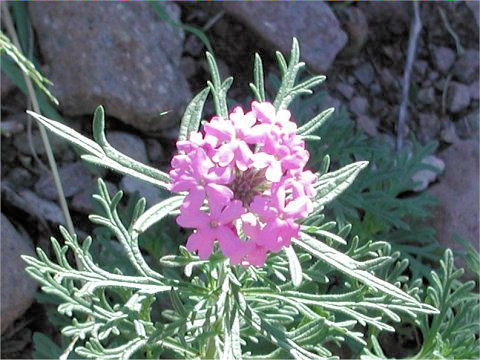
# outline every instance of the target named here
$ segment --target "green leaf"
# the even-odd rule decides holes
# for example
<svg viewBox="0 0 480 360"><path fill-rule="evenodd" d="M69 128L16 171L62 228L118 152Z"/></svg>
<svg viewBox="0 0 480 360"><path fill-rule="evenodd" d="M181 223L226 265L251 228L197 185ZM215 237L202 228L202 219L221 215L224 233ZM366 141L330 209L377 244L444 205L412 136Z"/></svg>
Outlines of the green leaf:
<svg viewBox="0 0 480 360"><path fill-rule="evenodd" d="M298 288L301 284L302 280L302 268L297 256L294 250L291 246L289 246L285 248L285 253L287 257L292 281L293 286Z"/></svg>
<svg viewBox="0 0 480 360"><path fill-rule="evenodd" d="M53 96L47 88L47 86L53 84L46 78L35 68L34 64L23 55L22 52L13 45L8 37L1 32L0 33L0 54L4 52L11 57L21 70L29 77L30 77L35 84L43 93L47 95L52 102L57 105L59 104L57 99Z"/></svg>
<svg viewBox="0 0 480 360"><path fill-rule="evenodd" d="M108 142L105 135L105 129L104 110L102 106L98 106L94 113L93 126L93 135L96 142L101 146L103 151L108 158L131 171L138 173L165 183L169 183L169 179L168 175L157 169L146 165L127 156L113 148Z"/></svg>
<svg viewBox="0 0 480 360"><path fill-rule="evenodd" d="M139 234L145 232L148 228L168 215L174 210L179 208L183 201L184 196L174 196L155 205L150 208L143 214L137 220L132 227L133 231Z"/></svg>
<svg viewBox="0 0 480 360"><path fill-rule="evenodd" d="M320 141L321 139L321 137L314 135L303 135L301 136L302 140L307 141Z"/></svg>
<svg viewBox="0 0 480 360"><path fill-rule="evenodd" d="M280 69L282 77L286 74L288 66L284 56L278 51L275 52L276 56Z"/></svg>
<svg viewBox="0 0 480 360"><path fill-rule="evenodd" d="M212 81L207 81L208 86L211 90L217 115L221 116L224 120L228 118L228 109L226 99L227 92L229 89L233 81L232 77L228 78L222 83L219 71L214 57L211 53L207 52L206 55L212 79Z"/></svg>
<svg viewBox="0 0 480 360"><path fill-rule="evenodd" d="M63 138L74 145L79 147L86 152L95 156L99 157L103 157L103 150L98 144L82 135L76 131L65 125L57 121L52 120L45 117L32 111L27 111L27 113L55 134Z"/></svg>
<svg viewBox="0 0 480 360"><path fill-rule="evenodd" d="M322 75L318 75L310 78L295 86L292 90L293 92L298 91L305 89L309 89L313 87L317 86L321 84L326 80L326 76Z"/></svg>
<svg viewBox="0 0 480 360"><path fill-rule="evenodd" d="M265 96L264 77L262 61L260 56L257 52L255 55L254 70L254 84L250 83L250 87L251 87L258 102L264 102L266 98Z"/></svg>
<svg viewBox="0 0 480 360"><path fill-rule="evenodd" d="M94 126L95 138L103 144L103 147L67 126L31 111L26 112L55 134L61 137L86 152L87 154L81 156L81 158L91 163L117 171L121 173L129 175L163 188L168 189L168 183L169 179L168 175L158 170L136 161L112 148L106 140L103 132L104 126L103 107L98 107L95 113Z"/></svg>
<svg viewBox="0 0 480 360"><path fill-rule="evenodd" d="M61 348L48 337L42 333L35 332L32 337L34 348L33 357L37 359L58 359L62 355L63 351Z"/></svg>
<svg viewBox="0 0 480 360"><path fill-rule="evenodd" d="M397 287L378 278L365 270L361 270L361 264L344 254L328 246L304 233L301 233L301 240L295 239L292 240L295 245L328 264L334 268L350 277L354 278L373 289L392 296L416 306L419 312L433 314L438 312L436 309L428 305L419 303L416 299L407 294Z"/></svg>
<svg viewBox="0 0 480 360"><path fill-rule="evenodd" d="M182 141L187 139L190 132L194 131L198 131L202 115L203 108L206 100L210 91L209 86L197 94L187 107L181 122L178 140Z"/></svg>
<svg viewBox="0 0 480 360"><path fill-rule="evenodd" d="M180 316L186 319L188 315L188 312L182 302L176 290L172 288L170 292L170 298L172 305L177 312Z"/></svg>
<svg viewBox="0 0 480 360"><path fill-rule="evenodd" d="M368 161L359 161L343 167L339 170L322 175L318 180L316 185L317 193L314 200L316 208L317 207L324 205L328 203L337 197L351 185L359 173L368 165Z"/></svg>
<svg viewBox="0 0 480 360"><path fill-rule="evenodd" d="M30 22L29 16L27 8L27 4L23 2L13 2L9 3L14 21L17 34L21 49L22 53L29 54L31 45L29 39L31 35ZM30 56L27 57L30 58Z"/></svg>
<svg viewBox="0 0 480 360"><path fill-rule="evenodd" d="M282 81L276 97L274 103L275 108L278 110L283 109L287 109L288 105L293 99L289 97L290 93L292 90L299 70L303 68L305 64L303 63L299 63L300 52L298 42L296 38L293 38L291 51L289 63L287 68L284 58L280 55L281 56L277 55L280 65L282 70L286 68L284 75L282 77Z"/></svg>
<svg viewBox="0 0 480 360"><path fill-rule="evenodd" d="M308 135L312 133L322 126L335 110L334 108L330 108L325 110L306 123L306 124L297 129L297 134L302 135Z"/></svg>
<svg viewBox="0 0 480 360"><path fill-rule="evenodd" d="M9 79L19 88L24 95L28 96L28 90L24 80L23 73L16 65L14 61L5 54L2 54L0 62L2 71L6 74ZM64 121L60 115L51 103L46 95L39 91L36 95L40 108L41 112L49 117L58 121Z"/></svg>

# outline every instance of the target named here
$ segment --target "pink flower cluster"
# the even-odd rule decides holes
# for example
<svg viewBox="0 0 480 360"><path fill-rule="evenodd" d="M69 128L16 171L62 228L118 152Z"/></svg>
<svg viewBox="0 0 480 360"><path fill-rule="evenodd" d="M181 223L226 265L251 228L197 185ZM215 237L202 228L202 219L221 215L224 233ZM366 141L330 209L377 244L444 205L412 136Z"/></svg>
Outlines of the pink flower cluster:
<svg viewBox="0 0 480 360"><path fill-rule="evenodd" d="M188 239L186 247L190 251L197 251L200 258L205 260L212 253L216 239L222 252L233 264L253 265L258 266L263 265L269 252L277 252L290 244L291 239L298 236L299 226L295 221L307 215L312 209L311 197L315 195L314 184L317 178L312 172L303 170L310 156L303 141L296 133L297 125L290 120L291 114L286 110L277 111L270 102L253 102L251 110L245 113L241 107L236 107L226 119L216 116L203 126L203 132L191 132L187 141L177 141L178 154L172 159L170 175L172 180L171 190L175 192L188 192L176 222L182 227L195 229Z"/></svg>

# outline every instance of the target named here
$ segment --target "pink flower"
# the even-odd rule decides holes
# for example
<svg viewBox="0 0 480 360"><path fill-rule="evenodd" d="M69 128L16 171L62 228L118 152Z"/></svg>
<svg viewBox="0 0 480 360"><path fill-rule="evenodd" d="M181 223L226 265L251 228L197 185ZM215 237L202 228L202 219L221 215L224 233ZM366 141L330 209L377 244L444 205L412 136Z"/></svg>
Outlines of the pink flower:
<svg viewBox="0 0 480 360"><path fill-rule="evenodd" d="M177 218L177 222L180 226L188 228L196 228L195 232L189 236L186 247L190 251L198 251L198 254L201 259L206 259L212 252L215 240L218 240L220 248L224 255L228 256L234 264L239 263L244 255L242 251L243 245L234 228L231 223L235 219L241 216L246 211L239 200L234 200L224 205L214 202L210 203L210 215L198 209L184 210L181 215Z"/></svg>
<svg viewBox="0 0 480 360"><path fill-rule="evenodd" d="M315 195L314 183L318 180L312 172L303 170L310 156L303 141L296 133L297 127L287 110L277 111L271 103L252 102L252 109L246 112L240 107L236 107L226 120L217 116L203 126L203 132L192 132L187 140L177 142L178 154L172 158L170 175L172 180L171 190L177 192L188 191L177 219L179 226L194 229L187 242L187 250L196 251L201 259L206 259L212 252L217 241L222 254L230 258L231 264L262 266L270 252L277 252L290 245L291 239L298 236L299 226L296 221L308 215L313 209L311 197Z"/></svg>

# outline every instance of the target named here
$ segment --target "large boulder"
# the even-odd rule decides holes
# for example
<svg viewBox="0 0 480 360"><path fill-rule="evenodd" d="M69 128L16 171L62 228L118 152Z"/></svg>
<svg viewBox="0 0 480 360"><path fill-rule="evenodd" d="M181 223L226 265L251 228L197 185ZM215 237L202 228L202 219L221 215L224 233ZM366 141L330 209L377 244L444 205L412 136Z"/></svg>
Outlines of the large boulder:
<svg viewBox="0 0 480 360"><path fill-rule="evenodd" d="M108 114L144 131L154 131L171 126L178 119L191 95L187 82L178 68L181 56L184 34L182 30L167 23L159 18L148 3L97 2L93 3L61 2L29 3L29 10L32 22L36 30L43 57L49 69L48 75L54 84L53 91L59 100L61 108L66 115L91 114L99 104L104 105ZM171 18L177 22L180 18L180 7L173 3L161 3Z"/></svg>
<svg viewBox="0 0 480 360"><path fill-rule="evenodd" d="M34 255L33 250L27 240L19 233L5 216L1 213L1 314L1 333L28 309L33 300L33 295L36 291L37 285L25 272L25 262L21 259L20 255Z"/></svg>
<svg viewBox="0 0 480 360"><path fill-rule="evenodd" d="M445 172L439 183L430 189L430 193L437 197L439 202L435 208L432 220L433 225L436 230L438 240L442 246L451 248L455 250L461 250L463 246L453 240L453 235L458 234L473 245L478 251L479 247L479 145L477 141L470 140L457 142L439 155L445 163ZM460 258L457 265L464 267L464 263Z"/></svg>
<svg viewBox="0 0 480 360"><path fill-rule="evenodd" d="M301 47L301 57L315 72L323 73L328 69L337 55L347 43L347 34L341 29L337 19L327 4L319 2L224 2L223 5L227 13L238 19L251 28L273 46L274 49L278 49L284 53L289 53L293 37L297 37Z"/></svg>

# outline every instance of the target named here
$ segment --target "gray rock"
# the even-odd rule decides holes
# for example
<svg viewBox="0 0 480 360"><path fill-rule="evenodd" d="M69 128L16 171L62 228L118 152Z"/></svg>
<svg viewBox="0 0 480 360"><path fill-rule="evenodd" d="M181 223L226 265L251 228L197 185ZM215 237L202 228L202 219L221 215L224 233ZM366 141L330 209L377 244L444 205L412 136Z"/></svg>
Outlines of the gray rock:
<svg viewBox="0 0 480 360"><path fill-rule="evenodd" d="M420 103L424 105L429 105L434 103L435 101L435 90L432 86L427 88L423 88L418 91L417 98Z"/></svg>
<svg viewBox="0 0 480 360"><path fill-rule="evenodd" d="M380 85L376 82L373 82L370 86L369 88L370 92L374 95L378 95L380 94L382 90Z"/></svg>
<svg viewBox="0 0 480 360"><path fill-rule="evenodd" d="M419 192L423 191L427 188L429 184L434 182L440 174L444 171L445 167L445 163L439 158L435 156L431 155L426 157L422 160L422 163L432 167L435 169L423 169L419 171L412 176L412 180L417 184L413 190L414 191Z"/></svg>
<svg viewBox="0 0 480 360"><path fill-rule="evenodd" d="M9 119L7 118L0 123L0 128L2 136L9 137L14 134L16 134L20 133L24 131L24 124L17 121L13 119Z"/></svg>
<svg viewBox="0 0 480 360"><path fill-rule="evenodd" d="M441 138L444 142L452 144L458 142L459 138L456 132L455 125L450 121L446 121L444 125L444 127L441 132Z"/></svg>
<svg viewBox="0 0 480 360"><path fill-rule="evenodd" d="M51 67L49 76L55 85L53 89L65 115L76 115L91 114L99 104L105 105L106 113L144 131L154 131L168 127L178 120L186 103L191 96L186 80L178 69L184 37L183 30L168 24L159 18L147 3L70 3L59 3L29 4L30 17L38 35L39 44L46 63ZM180 21L180 7L173 3L166 3L162 5L174 21ZM159 115L168 110L166 115Z"/></svg>
<svg viewBox="0 0 480 360"><path fill-rule="evenodd" d="M471 11L475 19L478 28L479 24L480 10L480 3L477 1L465 1L464 4L466 4Z"/></svg>
<svg viewBox="0 0 480 360"><path fill-rule="evenodd" d="M196 60L189 56L185 56L181 58L179 67L185 78L189 78L196 73L198 66Z"/></svg>
<svg viewBox="0 0 480 360"><path fill-rule="evenodd" d="M373 66L369 63L365 63L357 67L354 71L354 75L358 80L360 83L366 87L368 87L373 80L374 78L374 71Z"/></svg>
<svg viewBox="0 0 480 360"><path fill-rule="evenodd" d="M145 144L142 139L138 136L128 133L120 131L111 131L107 133L107 139L111 146L120 152L132 158L145 164L149 162L148 161L147 152Z"/></svg>
<svg viewBox="0 0 480 360"><path fill-rule="evenodd" d="M437 80L438 79L440 75L439 73L435 71L431 71L428 75L428 80L433 81Z"/></svg>
<svg viewBox="0 0 480 360"><path fill-rule="evenodd" d="M381 98L378 97L374 97L372 101L371 107L371 111L376 117L381 118L391 115L390 105Z"/></svg>
<svg viewBox="0 0 480 360"><path fill-rule="evenodd" d="M470 91L469 87L461 83L456 82L452 82L449 88L447 102L448 110L452 113L458 113L465 109L469 106L470 102Z"/></svg>
<svg viewBox="0 0 480 360"><path fill-rule="evenodd" d="M10 81L10 79L5 75L3 71L1 72L0 89L0 93L2 98L8 95L15 87L14 83Z"/></svg>
<svg viewBox="0 0 480 360"><path fill-rule="evenodd" d="M343 9L337 13L343 29L348 33L348 42L338 57L345 58L350 58L355 57L360 53L368 38L369 29L366 17L362 10L358 7L353 6L343 7Z"/></svg>
<svg viewBox="0 0 480 360"><path fill-rule="evenodd" d="M387 68L383 68L381 71L380 76L384 85L384 86L389 87L394 87L394 88L398 87L398 82L397 78L393 75L391 70Z"/></svg>
<svg viewBox="0 0 480 360"><path fill-rule="evenodd" d="M367 2L359 3L358 6L363 10L367 17L369 24L373 23L376 24L382 24L382 28L385 28L390 31L395 35L403 34L408 31L410 23L409 5L399 1L392 1L390 2Z"/></svg>
<svg viewBox="0 0 480 360"><path fill-rule="evenodd" d="M437 134L441 131L441 122L435 114L431 113L419 113L418 115L420 128L419 129L419 136L424 142L429 141L435 139Z"/></svg>
<svg viewBox="0 0 480 360"><path fill-rule="evenodd" d="M163 130L161 135L164 139L176 142L179 136L179 127L174 127Z"/></svg>
<svg viewBox="0 0 480 360"><path fill-rule="evenodd" d="M340 27L337 19L327 4L320 2L302 2L298 3L284 2L222 2L223 6L227 13L237 18L251 28L277 49L285 53L290 52L292 37L297 37L301 46L301 57L315 72L325 72L330 66L339 52L347 44L347 35Z"/></svg>
<svg viewBox="0 0 480 360"><path fill-rule="evenodd" d="M17 189L21 187L25 188L26 187L30 187L34 184L35 180L32 176L32 174L26 169L22 167L18 167L13 169L8 173L7 178L8 182L13 185Z"/></svg>
<svg viewBox="0 0 480 360"><path fill-rule="evenodd" d="M470 96L472 100L479 100L480 96L480 84L478 80L476 80L469 86L470 92Z"/></svg>
<svg viewBox="0 0 480 360"><path fill-rule="evenodd" d="M434 47L432 51L432 59L435 66L441 73L446 74L450 69L454 63L456 57L455 53L452 49L445 47Z"/></svg>
<svg viewBox="0 0 480 360"><path fill-rule="evenodd" d="M196 57L200 55L203 49L204 45L197 36L196 36L192 34L192 35L187 36L187 40L185 42L184 48L185 52L191 55Z"/></svg>
<svg viewBox="0 0 480 360"><path fill-rule="evenodd" d="M345 83L337 83L335 89L340 93L348 100L350 100L352 97L354 93L354 88L351 86Z"/></svg>
<svg viewBox="0 0 480 360"><path fill-rule="evenodd" d="M1 242L2 244L1 259L1 333L26 311L32 303L37 284L29 277L25 271L25 263L20 256L23 255L35 256L29 240L20 234L6 217L1 213Z"/></svg>
<svg viewBox="0 0 480 360"><path fill-rule="evenodd" d="M63 213L61 209L56 203L42 198L37 195L33 192L29 190L22 190L18 194L23 201L24 205L23 210L41 219L57 224L64 224L64 218Z"/></svg>
<svg viewBox="0 0 480 360"><path fill-rule="evenodd" d="M428 66L428 62L424 60L416 60L414 64L414 68L418 74L422 77L425 76Z"/></svg>
<svg viewBox="0 0 480 360"><path fill-rule="evenodd" d="M356 96L354 97L353 97L349 103L349 107L350 111L358 115L363 115L367 113L368 109L368 100L364 97Z"/></svg>
<svg viewBox="0 0 480 360"><path fill-rule="evenodd" d="M0 127L2 136L11 137L9 136L16 134L21 133L25 130L25 125L26 113L19 113L4 117L0 123Z"/></svg>
<svg viewBox="0 0 480 360"><path fill-rule="evenodd" d="M91 195L98 193L97 183L93 181L89 184L87 188L73 197L69 204L73 210L74 210L87 215L94 213L94 200ZM110 196L114 196L118 190L116 186L112 183L108 181L105 182Z"/></svg>
<svg viewBox="0 0 480 360"><path fill-rule="evenodd" d="M42 198L33 192L25 189L20 191L14 190L14 187L7 181L2 181L1 186L2 196L2 200L4 200L15 207L20 209L42 221L48 221L57 224L64 224L64 219L62 211L56 203Z"/></svg>
<svg viewBox="0 0 480 360"><path fill-rule="evenodd" d="M76 162L63 165L59 168L59 176L61 180L65 197L70 197L85 189L91 181L92 177L81 162ZM39 179L35 185L35 192L46 199L53 200L59 199L51 171L43 174Z"/></svg>
<svg viewBox="0 0 480 360"><path fill-rule="evenodd" d="M478 80L479 64L479 58L480 54L478 49L467 49L458 60L455 64L453 71L453 75L460 81L468 84L475 80Z"/></svg>
<svg viewBox="0 0 480 360"><path fill-rule="evenodd" d="M147 151L150 161L155 162L160 160L164 160L165 155L164 150L161 144L158 140L151 138L146 140Z"/></svg>
<svg viewBox="0 0 480 360"><path fill-rule="evenodd" d="M479 137L479 133L480 113L478 107L477 109L469 113L465 116L461 118L455 123L456 131L460 138L465 139L474 139Z"/></svg>
<svg viewBox="0 0 480 360"><path fill-rule="evenodd" d="M453 235L458 234L466 240L471 242L474 247L479 251L479 189L478 185L479 171L479 145L477 141L461 141L451 146L439 155L446 164L445 174L436 185L431 188L430 193L438 198L438 204L433 211L432 224L436 231L438 240L443 246L458 250L463 247L453 240ZM457 258L458 265L463 267L464 263L461 258Z"/></svg>
<svg viewBox="0 0 480 360"><path fill-rule="evenodd" d="M163 200L162 194L159 188L152 185L141 180L136 179L130 176L124 176L120 183L120 188L129 194L133 194L137 192L140 196L146 198L147 206L151 206Z"/></svg>
<svg viewBox="0 0 480 360"><path fill-rule="evenodd" d="M379 122L369 117L364 115L361 115L356 118L357 128L358 128L362 130L367 134L373 137L378 135L377 124Z"/></svg>
<svg viewBox="0 0 480 360"><path fill-rule="evenodd" d="M16 134L13 138L13 142L16 149L21 153L27 155L31 155L32 153L30 146L30 139L27 132ZM42 155L46 153L46 152L39 130L33 130L31 134L31 144L37 155ZM52 151L56 154L62 152L67 146L66 142L57 136L53 136L49 135L49 140Z"/></svg>

